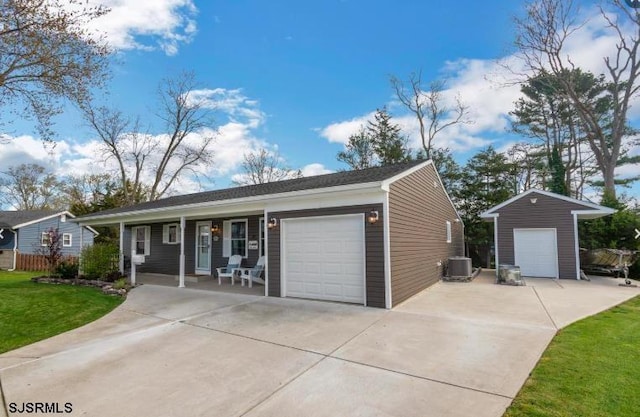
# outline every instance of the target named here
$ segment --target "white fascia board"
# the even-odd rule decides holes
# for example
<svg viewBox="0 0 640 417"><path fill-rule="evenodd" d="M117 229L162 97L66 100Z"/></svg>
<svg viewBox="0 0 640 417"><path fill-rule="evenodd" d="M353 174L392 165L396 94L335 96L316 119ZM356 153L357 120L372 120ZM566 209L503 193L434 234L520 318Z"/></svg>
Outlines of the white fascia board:
<svg viewBox="0 0 640 417"><path fill-rule="evenodd" d="M532 193L536 193L561 200L580 205L590 208L604 215L610 214L613 212L609 212L610 208L604 207L594 203L582 201L568 196L560 195L547 191L532 188L509 199L485 212L480 216L482 217L486 214L492 213L513 202L527 196Z"/></svg>
<svg viewBox="0 0 640 417"><path fill-rule="evenodd" d="M265 210L270 213L297 210L318 209L331 207L350 206L383 203L386 193L379 188L371 190L356 192L346 191L326 196L315 196L302 199L294 199L271 201L265 205Z"/></svg>
<svg viewBox="0 0 640 417"><path fill-rule="evenodd" d="M14 229L18 229L27 226L41 222L41 221L50 219L63 215L63 214L72 218L76 217L68 211L60 211L62 212L55 213L38 219L20 224L13 227Z"/></svg>
<svg viewBox="0 0 640 417"><path fill-rule="evenodd" d="M424 162L417 165L398 174L392 177L382 181L382 189L389 192L389 187L392 183L397 181L427 166L433 164L432 160L429 159Z"/></svg>
<svg viewBox="0 0 640 417"><path fill-rule="evenodd" d="M82 224L89 225L114 224L123 221L129 223L142 221L176 219L183 215L190 217L196 217L201 215L224 214L231 214L256 211L263 211L265 206L270 202L278 202L302 200L309 198L331 198L331 194L370 190L380 190L380 182L372 182L290 192L216 201L211 201L199 203L164 207L103 215L98 214L82 218Z"/></svg>
<svg viewBox="0 0 640 417"><path fill-rule="evenodd" d="M571 213L572 215L576 215L578 219L593 219L613 214L618 210L606 207L601 207L601 209L595 210L572 210Z"/></svg>
<svg viewBox="0 0 640 417"><path fill-rule="evenodd" d="M481 213L479 217L481 218L488 219L492 219L494 222L495 220L495 219L499 217L499 215L498 213L494 213L484 212L485 213Z"/></svg>
<svg viewBox="0 0 640 417"><path fill-rule="evenodd" d="M397 175L382 182L382 190L389 192L391 184L429 165L433 165L435 173L441 188L444 192L450 204L456 213L457 217L464 227L464 223L462 218L458 212L442 182L441 178L431 158L423 163L417 165Z"/></svg>

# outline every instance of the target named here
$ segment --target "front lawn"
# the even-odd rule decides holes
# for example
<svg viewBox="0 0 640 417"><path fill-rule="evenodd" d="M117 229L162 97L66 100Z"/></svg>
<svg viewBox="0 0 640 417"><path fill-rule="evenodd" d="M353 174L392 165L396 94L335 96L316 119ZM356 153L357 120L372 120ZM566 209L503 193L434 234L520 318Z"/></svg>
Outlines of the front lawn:
<svg viewBox="0 0 640 417"><path fill-rule="evenodd" d="M103 295L99 289L86 287L32 283L29 279L40 274L31 272L12 272L0 271L0 353L15 349L78 327L95 320L109 312L124 300L120 297Z"/></svg>
<svg viewBox="0 0 640 417"><path fill-rule="evenodd" d="M620 306L573 324L559 332L543 355L540 361L504 416L509 417L521 416L534 417L606 417L637 417L640 413L640 318L640 297L636 297Z"/></svg>

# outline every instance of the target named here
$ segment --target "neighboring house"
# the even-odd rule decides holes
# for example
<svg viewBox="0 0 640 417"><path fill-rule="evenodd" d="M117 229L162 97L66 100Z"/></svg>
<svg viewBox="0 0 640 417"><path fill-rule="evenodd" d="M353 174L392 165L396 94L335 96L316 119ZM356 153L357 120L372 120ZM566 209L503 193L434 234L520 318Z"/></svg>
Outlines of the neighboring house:
<svg viewBox="0 0 640 417"><path fill-rule="evenodd" d="M578 220L591 219L613 214L616 210L591 203L541 190L531 189L500 204L481 214L482 218L494 222L495 260L496 265L503 264L519 265L523 276L574 279L580 279L578 224Z"/></svg>
<svg viewBox="0 0 640 417"><path fill-rule="evenodd" d="M17 253L34 254L46 244L47 232L52 229L57 229L61 235L61 248L63 255L69 255L78 256L82 247L93 243L93 239L97 232L89 227L82 227L71 220L75 217L67 211L34 210L36 211L0 211L0 269L15 269Z"/></svg>
<svg viewBox="0 0 640 417"><path fill-rule="evenodd" d="M145 262L137 268L142 272L162 273L178 277L180 287L184 286L185 274L213 275L216 267L225 266L230 255L241 254L244 266L253 266L261 255L266 255L265 296L296 297L356 303L374 307L391 308L439 280L448 257L463 255L463 224L452 204L431 161L417 161L409 163L309 177L172 197L124 208L104 211L76 219L83 225L120 225L121 268L124 272L125 261L132 253L145 256Z"/></svg>

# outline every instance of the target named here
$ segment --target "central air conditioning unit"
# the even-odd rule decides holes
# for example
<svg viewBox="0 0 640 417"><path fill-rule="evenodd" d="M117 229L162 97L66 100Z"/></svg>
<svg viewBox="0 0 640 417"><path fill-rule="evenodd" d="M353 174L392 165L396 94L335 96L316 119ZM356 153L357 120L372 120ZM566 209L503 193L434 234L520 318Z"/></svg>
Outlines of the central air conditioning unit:
<svg viewBox="0 0 640 417"><path fill-rule="evenodd" d="M463 257L457 256L459 257L451 257L448 259L447 270L447 274L443 279L446 281L470 281L473 277L473 272L472 267L471 258Z"/></svg>

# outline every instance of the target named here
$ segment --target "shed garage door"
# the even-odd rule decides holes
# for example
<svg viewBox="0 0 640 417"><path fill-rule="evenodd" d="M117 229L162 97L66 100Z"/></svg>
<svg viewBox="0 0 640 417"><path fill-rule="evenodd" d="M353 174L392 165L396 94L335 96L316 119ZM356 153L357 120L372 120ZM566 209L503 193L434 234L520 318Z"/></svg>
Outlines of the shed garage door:
<svg viewBox="0 0 640 417"><path fill-rule="evenodd" d="M558 278L558 261L557 250L556 229L514 229L514 250L515 264L520 266L522 275L532 277L545 277Z"/></svg>
<svg viewBox="0 0 640 417"><path fill-rule="evenodd" d="M337 301L364 304L365 278L364 222L363 215L344 215L282 220L282 266L284 290L285 296Z"/></svg>

